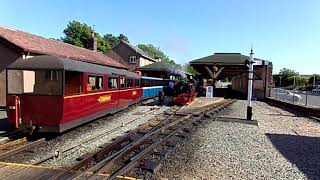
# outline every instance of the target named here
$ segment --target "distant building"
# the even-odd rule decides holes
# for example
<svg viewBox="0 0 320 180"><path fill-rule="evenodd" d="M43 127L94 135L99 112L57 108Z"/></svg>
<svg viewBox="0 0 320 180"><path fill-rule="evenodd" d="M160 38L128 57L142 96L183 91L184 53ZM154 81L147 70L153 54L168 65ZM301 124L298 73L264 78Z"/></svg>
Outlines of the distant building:
<svg viewBox="0 0 320 180"><path fill-rule="evenodd" d="M248 70L246 63L250 58L246 56L239 53L215 53L215 54L200 58L189 62L191 66L199 72L204 79L222 80L227 78L231 78L232 90L235 92L239 93L245 97L247 96ZM254 58L253 94L253 98L254 97L258 99L263 99L269 96L270 94L273 82L272 79L272 62L265 60Z"/></svg>
<svg viewBox="0 0 320 180"><path fill-rule="evenodd" d="M60 57L91 63L97 64L124 69L129 69L126 66L103 54L96 51L96 42L94 38L88 43L88 48L93 50L82 48L72 45L55 40L49 39L35 35L17 30L2 26L0 26L0 106L5 106L6 92L6 72L5 70L9 65L18 60L26 60L31 57L39 55L48 55ZM29 86L24 83L28 83L28 77L27 73L23 72L23 76L15 78L13 86L19 87L22 89L27 86Z"/></svg>
<svg viewBox="0 0 320 180"><path fill-rule="evenodd" d="M119 43L112 48L112 50L107 53L107 57L108 56L127 66L128 66L130 71L134 71L138 69L137 68L154 63L160 61L153 58L146 54L143 50L124 41L120 41Z"/></svg>

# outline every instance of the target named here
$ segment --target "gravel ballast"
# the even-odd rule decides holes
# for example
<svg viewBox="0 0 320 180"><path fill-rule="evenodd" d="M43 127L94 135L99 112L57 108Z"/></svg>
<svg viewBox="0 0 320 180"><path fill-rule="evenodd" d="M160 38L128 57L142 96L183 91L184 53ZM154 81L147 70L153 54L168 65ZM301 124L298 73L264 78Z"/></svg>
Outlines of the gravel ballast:
<svg viewBox="0 0 320 180"><path fill-rule="evenodd" d="M60 135L40 146L34 149L35 153L22 153L5 161L10 162L17 162L31 164L57 151L61 151L78 144L86 140L97 136L104 132L106 132L103 136L84 143L62 154L57 159L48 160L40 165L55 168L69 167L76 163L76 159L88 153L92 153L98 150L100 146L112 140L114 138L122 135L126 132L135 128L167 110L170 107L162 106L134 106L117 113L114 116L104 117L82 126L78 127Z"/></svg>
<svg viewBox="0 0 320 180"><path fill-rule="evenodd" d="M253 102L253 119L258 120L258 126L229 122L223 122L210 120L205 123L198 126L196 131L193 131L189 137L180 141L168 158L164 161L161 169L159 173L152 177L156 179L162 178L175 179L319 179L320 175L320 124L304 117L300 117L279 108L270 106L263 102ZM239 100L223 111L220 116L239 118L245 118L246 101Z"/></svg>

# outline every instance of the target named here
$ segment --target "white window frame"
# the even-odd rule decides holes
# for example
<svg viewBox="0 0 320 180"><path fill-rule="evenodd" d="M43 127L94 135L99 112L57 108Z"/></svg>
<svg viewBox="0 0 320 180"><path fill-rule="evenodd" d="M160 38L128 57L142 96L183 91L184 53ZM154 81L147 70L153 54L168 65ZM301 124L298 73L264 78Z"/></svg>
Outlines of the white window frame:
<svg viewBox="0 0 320 180"><path fill-rule="evenodd" d="M136 56L130 56L129 59L129 63L131 64L135 64L136 62Z"/></svg>

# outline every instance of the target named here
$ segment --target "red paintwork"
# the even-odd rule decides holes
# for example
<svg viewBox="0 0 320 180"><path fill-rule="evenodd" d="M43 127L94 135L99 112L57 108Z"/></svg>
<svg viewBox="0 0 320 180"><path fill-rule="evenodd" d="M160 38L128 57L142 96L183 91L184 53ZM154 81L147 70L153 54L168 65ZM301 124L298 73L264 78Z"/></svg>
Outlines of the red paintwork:
<svg viewBox="0 0 320 180"><path fill-rule="evenodd" d="M10 121L10 127L11 129L15 129L18 128L19 112L18 100L19 100L18 96L7 96L6 101L7 106L6 109L8 118ZM10 109L12 108L14 108L14 109ZM11 108L10 107L11 105Z"/></svg>
<svg viewBox="0 0 320 180"><path fill-rule="evenodd" d="M82 96L74 97L70 98L65 96L63 109L64 115L61 124L69 123L77 119L92 115L96 113L114 110L127 107L129 103L134 102L139 100L142 95L142 88L134 88L136 89L116 90L109 92L101 92L89 94ZM99 102L98 99L102 96L111 96L111 101L107 102ZM136 95L131 94L136 90Z"/></svg>
<svg viewBox="0 0 320 180"><path fill-rule="evenodd" d="M51 96L29 95L7 95L7 107L12 106L17 106L16 104L15 97L19 97L21 104L21 110L22 124L25 126L57 126L55 127L64 126L71 128L72 124L81 124L81 122L75 123L84 119L89 120L93 120L92 116L97 114L102 115L124 108L140 100L142 96L142 88L131 88L112 90L107 90L108 79L107 75L103 75L104 90L92 92L87 92L87 85L88 73L83 73L81 80L82 80L82 90L83 94L66 96ZM7 108L8 117L14 126L18 127L18 118L19 116L18 109L14 110Z"/></svg>
<svg viewBox="0 0 320 180"><path fill-rule="evenodd" d="M43 126L44 125L56 125L61 119L63 114L62 113L63 97L59 96L43 96L23 95L17 96L7 96L7 107L8 117L13 126L18 127L18 121L15 115L19 115L18 110L18 105L15 110L9 109L9 106L13 106L15 97L19 97L20 101L21 116L23 124L28 125L32 124L33 125Z"/></svg>
<svg viewBox="0 0 320 180"><path fill-rule="evenodd" d="M196 98L197 94L197 92L193 92L191 93L182 93L173 98L174 105L175 104L181 105L185 104L190 103Z"/></svg>

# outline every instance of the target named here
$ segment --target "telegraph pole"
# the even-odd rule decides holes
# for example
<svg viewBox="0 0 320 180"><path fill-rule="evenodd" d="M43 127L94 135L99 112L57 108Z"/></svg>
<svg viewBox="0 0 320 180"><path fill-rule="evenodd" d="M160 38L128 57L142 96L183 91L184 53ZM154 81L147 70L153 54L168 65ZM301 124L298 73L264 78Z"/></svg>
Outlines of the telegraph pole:
<svg viewBox="0 0 320 180"><path fill-rule="evenodd" d="M252 99L253 83L253 66L254 60L253 56L254 54L252 48L251 46L251 48L250 59L248 63L249 70L248 73L248 88L247 105L247 120L252 120Z"/></svg>

